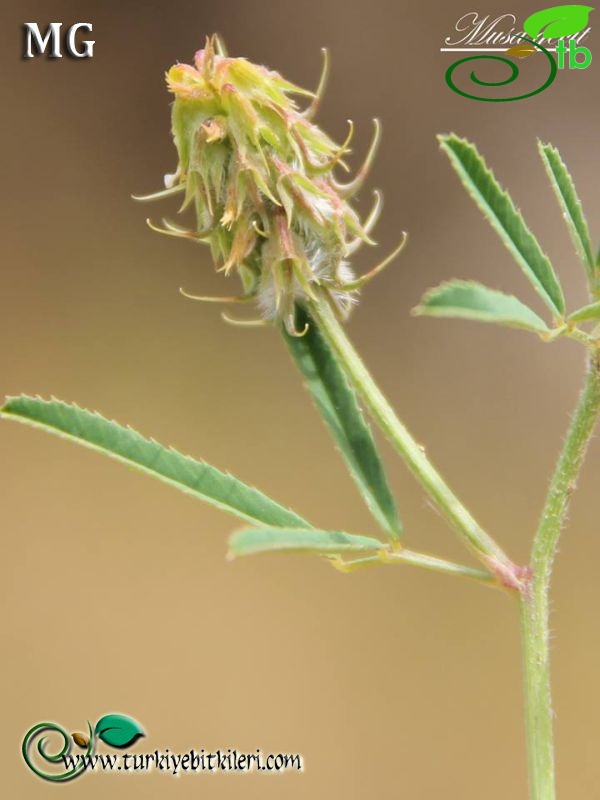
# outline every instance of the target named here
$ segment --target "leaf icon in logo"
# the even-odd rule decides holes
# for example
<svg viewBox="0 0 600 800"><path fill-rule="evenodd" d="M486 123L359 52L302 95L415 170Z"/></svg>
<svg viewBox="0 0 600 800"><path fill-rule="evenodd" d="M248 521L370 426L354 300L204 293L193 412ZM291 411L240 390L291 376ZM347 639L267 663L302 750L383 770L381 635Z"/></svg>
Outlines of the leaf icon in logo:
<svg viewBox="0 0 600 800"><path fill-rule="evenodd" d="M505 54L518 58L525 58L530 56L537 52L536 46L525 44L514 46L505 51Z"/></svg>
<svg viewBox="0 0 600 800"><path fill-rule="evenodd" d="M595 8L583 5L571 4L552 7L536 12L528 17L524 23L524 31L534 40L543 30L544 38L558 38L577 34L587 26L589 14Z"/></svg>
<svg viewBox="0 0 600 800"><path fill-rule="evenodd" d="M96 724L94 733L104 742L113 747L120 748L128 746L137 740L140 736L144 736L145 732L137 721L127 716L119 714L110 714L102 717Z"/></svg>

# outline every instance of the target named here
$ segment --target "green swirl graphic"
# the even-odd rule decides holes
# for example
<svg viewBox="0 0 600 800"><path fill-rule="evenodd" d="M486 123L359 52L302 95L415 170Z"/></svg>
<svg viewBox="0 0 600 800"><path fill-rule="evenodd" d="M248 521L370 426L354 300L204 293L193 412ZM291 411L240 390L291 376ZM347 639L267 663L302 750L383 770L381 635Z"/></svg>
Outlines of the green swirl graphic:
<svg viewBox="0 0 600 800"><path fill-rule="evenodd" d="M478 79L473 71L470 75L470 79L475 83L481 86L503 86L511 83L519 76L519 68L515 63L501 56L481 55L465 57L451 64L445 74L446 83L456 93L466 98L486 102L507 102L525 99L533 96L548 88L555 78L557 73L557 64L551 53L538 43L526 37L518 36L517 38L529 43L544 53L550 64L550 73L545 83L540 87L528 93L514 97L496 98L476 96L463 91L454 84L452 76L455 69L466 62L486 59L503 62L511 68L511 76L504 80L493 82L488 82Z"/></svg>
<svg viewBox="0 0 600 800"><path fill-rule="evenodd" d="M63 761L64 757L71 753L71 735L58 725L50 722L44 722L36 725L29 730L23 739L22 748L22 755L28 767L40 778L55 782L61 782L72 780L84 771L86 767L83 761L79 759L77 766L63 772L44 772L32 761L31 752L35 738L43 733L58 733L62 738L63 742L61 750L51 754L46 750L47 739L46 735L38 741L36 748L38 754L49 764L56 764ZM94 735L90 724L88 721L89 737L85 756L91 755L94 747Z"/></svg>

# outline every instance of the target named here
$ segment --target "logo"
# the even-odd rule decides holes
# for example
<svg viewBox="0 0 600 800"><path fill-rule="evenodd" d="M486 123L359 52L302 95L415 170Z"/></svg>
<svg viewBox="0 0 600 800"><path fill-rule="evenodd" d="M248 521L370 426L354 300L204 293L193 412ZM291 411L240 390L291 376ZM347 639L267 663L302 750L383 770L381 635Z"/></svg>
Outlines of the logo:
<svg viewBox="0 0 600 800"><path fill-rule="evenodd" d="M135 743L145 732L137 721L127 716L119 714L108 714L99 719L94 728L88 723L88 733L70 733L54 722L44 722L34 725L25 735L22 745L22 755L29 769L39 777L52 782L62 782L71 780L83 773L90 764L95 764L95 747L98 739L113 748L125 748ZM56 752L51 753L48 749L48 734L58 734L62 739L62 747ZM32 757L34 749L47 766L55 766L54 770L48 771L37 766ZM72 754L73 744L85 752L81 755ZM35 749L33 741L38 741Z"/></svg>
<svg viewBox="0 0 600 800"><path fill-rule="evenodd" d="M458 34L465 34L455 42L452 37L446 37L447 47L441 48L442 52L456 52L483 51L483 54L464 57L451 64L446 71L445 80L450 89L465 98L486 102L508 102L529 98L547 89L555 79L559 70L570 69L586 69L592 61L592 52L580 43L589 33L588 20L592 7L581 5L562 5L541 10L531 15L525 20L522 31L515 31L516 17L511 14L505 14L492 20L488 16L481 18L477 12L470 12L459 19L454 27ZM466 63L483 60L502 63L510 68L510 74L503 80L484 80L471 71L469 77L472 83L480 87L502 87L512 83L519 77L519 67L505 55L515 59L524 59L541 53L548 66L548 74L542 85L528 92L508 97L482 96L460 88L455 81L455 71ZM507 31L498 28L512 23L512 27ZM502 52L504 56L490 55L489 52ZM503 47L494 47L500 43Z"/></svg>
<svg viewBox="0 0 600 800"><path fill-rule="evenodd" d="M53 722L38 723L28 730L24 737L21 748L22 756L27 766L38 778L55 783L70 781L87 771L92 774L100 772L146 774L156 772L176 777L182 774L228 773L235 772L246 774L257 772L268 775L287 771L304 772L304 757L299 753L264 753L260 748L248 753L231 747L214 750L192 748L180 754L168 748L144 752L125 751L146 733L136 719L120 714L112 713L102 717L93 728L88 721L86 733L70 733L64 728ZM95 752L99 742L120 752Z"/></svg>

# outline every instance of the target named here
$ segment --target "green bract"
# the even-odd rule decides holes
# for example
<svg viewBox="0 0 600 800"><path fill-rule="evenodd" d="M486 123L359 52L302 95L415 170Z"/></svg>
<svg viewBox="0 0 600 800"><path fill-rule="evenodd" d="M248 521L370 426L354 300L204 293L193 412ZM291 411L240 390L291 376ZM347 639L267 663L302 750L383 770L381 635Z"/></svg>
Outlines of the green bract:
<svg viewBox="0 0 600 800"><path fill-rule="evenodd" d="M343 160L353 129L343 145L337 145L312 122L326 78L327 58L317 94L298 88L274 72L240 58L227 57L215 36L195 55L194 66L178 63L167 72L167 85L175 97L172 112L172 130L179 157L176 173L165 177L166 189L147 199L183 192L182 210L191 207L195 210L196 226L192 231L164 220L163 232L209 244L216 267L226 274L237 269L243 283L242 297L221 299L232 301L256 299L264 320L282 320L289 333L296 334L294 303L314 299L318 286L329 295L341 319L346 317L362 284L383 266L356 281L346 259L368 239L379 213L380 199L377 193L373 210L363 224L348 201L362 185L379 139L379 123L363 167L352 181L342 186L333 176L334 167L347 168ZM311 95L310 106L301 113L291 95Z"/></svg>

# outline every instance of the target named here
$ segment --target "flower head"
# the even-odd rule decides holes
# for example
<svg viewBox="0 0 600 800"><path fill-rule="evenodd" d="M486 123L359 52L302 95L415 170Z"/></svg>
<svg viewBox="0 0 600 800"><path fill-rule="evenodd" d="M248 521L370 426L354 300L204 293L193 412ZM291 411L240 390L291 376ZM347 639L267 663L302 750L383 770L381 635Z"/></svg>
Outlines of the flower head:
<svg viewBox="0 0 600 800"><path fill-rule="evenodd" d="M294 333L295 303L313 299L318 292L326 292L341 317L346 317L362 284L389 262L390 258L362 278L355 279L347 261L362 243L372 243L368 236L380 211L380 197L376 192L374 209L363 224L349 201L364 181L379 140L379 125L375 121L375 135L364 165L352 182L341 186L334 177L334 168L348 169L343 160L353 131L342 145L337 145L311 121L319 105L328 69L326 52L321 82L315 95L294 85L273 71L240 58L227 57L216 35L194 57L194 65L177 64L166 73L167 85L175 98L172 110L172 131L179 158L176 173L165 178L166 190L150 196L148 200L180 192L184 195L182 210L192 206L197 222L192 231L165 220L162 232L209 244L216 267L227 275L236 269L242 281L243 295L226 301L256 299L264 320L282 320L290 333ZM307 110L300 111L292 96L311 96Z"/></svg>

